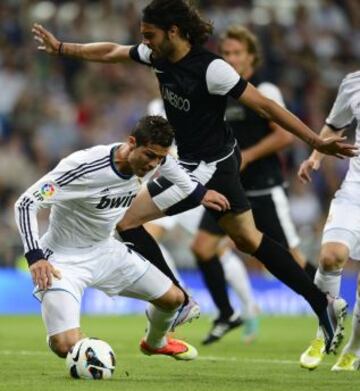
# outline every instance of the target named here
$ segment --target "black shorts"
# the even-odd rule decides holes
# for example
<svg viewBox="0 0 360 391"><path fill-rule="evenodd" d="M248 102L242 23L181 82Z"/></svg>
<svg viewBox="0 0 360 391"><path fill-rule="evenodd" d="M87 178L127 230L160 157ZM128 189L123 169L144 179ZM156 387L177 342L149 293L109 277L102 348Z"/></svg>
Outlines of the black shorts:
<svg viewBox="0 0 360 391"><path fill-rule="evenodd" d="M250 202L256 226L260 231L287 248L294 248L298 246L300 241L290 215L290 211L287 197L284 188L280 185L269 190L267 194L252 196L248 196L249 203ZM205 211L205 212L200 222L199 228L212 234L221 236L225 235L223 230L219 226L213 216Z"/></svg>
<svg viewBox="0 0 360 391"><path fill-rule="evenodd" d="M241 213L250 209L250 205L248 201L241 183L240 176L240 154L237 147L231 154L220 160L213 162L207 163L203 161L195 163L191 162L188 163L180 162L203 185L208 189L213 189L226 196L230 203L232 213ZM199 205L189 197L184 198L183 192L175 185L162 176L150 181L147 186L151 196L156 205L167 215L176 215ZM215 219L219 219L223 214L223 212L217 212L209 209L209 211Z"/></svg>

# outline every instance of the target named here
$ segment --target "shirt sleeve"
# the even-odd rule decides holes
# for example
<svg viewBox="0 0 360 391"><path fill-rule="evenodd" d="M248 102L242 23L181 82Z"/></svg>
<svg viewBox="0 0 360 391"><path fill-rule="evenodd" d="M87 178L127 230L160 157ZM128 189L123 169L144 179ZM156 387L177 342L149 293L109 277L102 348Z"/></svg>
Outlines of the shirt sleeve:
<svg viewBox="0 0 360 391"><path fill-rule="evenodd" d="M271 83L267 82L262 82L264 83L259 84L257 88L261 94L277 103L281 106L285 108L285 103L281 92L279 88L275 85Z"/></svg>
<svg viewBox="0 0 360 391"><path fill-rule="evenodd" d="M330 112L325 122L326 124L334 130L340 130L350 125L352 121L353 117L352 110L351 112L350 98L348 95L345 81L343 81L340 86L338 92L337 96Z"/></svg>
<svg viewBox="0 0 360 391"><path fill-rule="evenodd" d="M196 200L196 202L200 204L207 190L204 186L199 183L194 176L178 163L178 161L172 157L173 156L168 155L159 169L159 173L171 182L175 184L186 194Z"/></svg>
<svg viewBox="0 0 360 391"><path fill-rule="evenodd" d="M130 58L136 62L143 64L143 65L152 66L151 56L152 52L152 50L147 46L141 43L132 47L129 52Z"/></svg>
<svg viewBox="0 0 360 391"><path fill-rule="evenodd" d="M79 180L70 180L74 177L73 173L76 168L72 170L65 158L55 169L43 177L24 192L15 203L15 219L23 244L26 259L30 265L40 259L44 259L44 254L39 243L39 231L37 219L37 214L40 209L47 208L60 201L64 201L77 198L82 198L85 190L84 184Z"/></svg>
<svg viewBox="0 0 360 391"><path fill-rule="evenodd" d="M210 94L215 95L223 95L221 96L230 95L236 99L237 99L241 96L247 85L247 81L240 77L233 67L221 59L216 59L211 62L208 67L206 73L206 81L208 90Z"/></svg>

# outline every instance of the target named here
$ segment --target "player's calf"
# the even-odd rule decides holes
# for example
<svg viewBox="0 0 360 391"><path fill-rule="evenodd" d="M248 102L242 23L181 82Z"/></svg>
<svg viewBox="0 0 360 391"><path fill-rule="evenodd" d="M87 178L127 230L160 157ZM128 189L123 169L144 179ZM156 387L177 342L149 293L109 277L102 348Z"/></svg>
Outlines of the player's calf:
<svg viewBox="0 0 360 391"><path fill-rule="evenodd" d="M67 354L70 350L80 339L84 338L84 336L78 328L77 329L69 330L49 337L48 342L50 349L57 355L62 358L66 358Z"/></svg>
<svg viewBox="0 0 360 391"><path fill-rule="evenodd" d="M176 285L172 284L170 288L164 295L157 299L152 301L152 305L153 304L161 309L165 311L174 311L181 307L184 304L185 300L185 295L183 291L178 287Z"/></svg>

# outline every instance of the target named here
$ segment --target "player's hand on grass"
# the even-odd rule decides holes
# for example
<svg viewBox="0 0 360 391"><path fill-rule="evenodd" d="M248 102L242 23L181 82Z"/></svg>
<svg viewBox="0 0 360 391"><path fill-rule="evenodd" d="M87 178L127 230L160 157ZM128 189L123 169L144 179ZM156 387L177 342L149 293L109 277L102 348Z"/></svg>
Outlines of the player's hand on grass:
<svg viewBox="0 0 360 391"><path fill-rule="evenodd" d="M354 145L342 142L347 138L343 136L333 136L321 140L318 146L315 147L316 150L322 153L335 156L342 159L346 157L353 157L358 155L358 147Z"/></svg>
<svg viewBox="0 0 360 391"><path fill-rule="evenodd" d="M226 197L223 195L213 190L207 190L204 197L203 198L201 204L206 207L217 211L225 211L229 209L230 209L230 204Z"/></svg>
<svg viewBox="0 0 360 391"><path fill-rule="evenodd" d="M303 161L299 168L298 172L298 176L301 182L305 184L309 182L311 182L311 175L312 171L317 170L319 169L320 165L320 161L318 160L306 159L308 160Z"/></svg>
<svg viewBox="0 0 360 391"><path fill-rule="evenodd" d="M46 51L48 54L53 55L59 55L60 53L59 49L61 44L61 42L57 39L56 39L54 35L39 24L35 23L32 28L32 32L34 36L34 38L38 43L38 50L42 51Z"/></svg>
<svg viewBox="0 0 360 391"><path fill-rule="evenodd" d="M59 270L55 269L53 265L45 259L41 259L30 266L30 270L34 284L38 286L40 290L45 290L52 286L52 278L54 277L61 280L61 274Z"/></svg>

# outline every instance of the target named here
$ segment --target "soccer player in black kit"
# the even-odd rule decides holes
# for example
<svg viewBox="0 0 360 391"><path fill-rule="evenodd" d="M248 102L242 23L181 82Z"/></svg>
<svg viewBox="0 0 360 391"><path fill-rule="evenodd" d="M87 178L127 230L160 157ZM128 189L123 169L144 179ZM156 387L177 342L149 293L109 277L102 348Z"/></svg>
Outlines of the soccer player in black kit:
<svg viewBox="0 0 360 391"><path fill-rule="evenodd" d="M277 153L292 143L294 137L278 125L260 116L253 110L230 97L227 106L225 114L226 122L231 126L241 151L241 181L251 206L256 226L259 230L281 244L291 252L295 259L307 272L313 280L316 269L306 259L298 247L300 241L289 213L289 206L284 186L284 179L281 160ZM200 224L199 231L192 246L193 252L197 259L215 303L222 306L218 308L220 316L215 320L210 332L204 340L202 344L209 344L219 340L229 331L242 324L242 319L233 311L228 296L223 296L225 290L220 288L216 280L206 274L210 263L217 259L218 246L225 234L210 212L205 211ZM266 96L284 106L283 98L279 89L273 84L261 80L256 71L261 62L261 55L258 40L248 29L238 26L232 26L221 36L219 48L220 53L228 63L232 65L237 72L248 80Z"/></svg>
<svg viewBox="0 0 360 391"><path fill-rule="evenodd" d="M277 123L322 153L338 156L355 156L357 148L344 142L344 137L335 137L325 140L321 139L296 117L271 100L259 93L255 87L239 76L235 70L222 59L202 46L212 33L212 25L201 18L197 10L184 0L153 0L143 10L141 28L143 42L134 46L126 46L108 42L81 44L61 42L39 24L33 25L33 32L41 50L53 55L62 55L90 61L115 63L131 59L136 62L152 68L158 80L168 120L174 128L180 161L207 188L217 190L226 196L230 203L230 210L213 213L221 227L231 238L239 249L256 257L268 268L270 272L307 300L319 318L319 323L326 336L326 352L334 351L343 335L343 322L347 306L344 300L332 298L319 290L295 261L290 253L256 228L250 206L241 183L239 169L241 162L233 134L224 122L227 97L231 96L266 118ZM161 177L155 179L140 191L124 218L118 225L118 231L131 230L150 220L184 211L196 206L174 185ZM224 286L224 276L215 264L210 273ZM144 206L143 199L153 200L151 208Z"/></svg>

